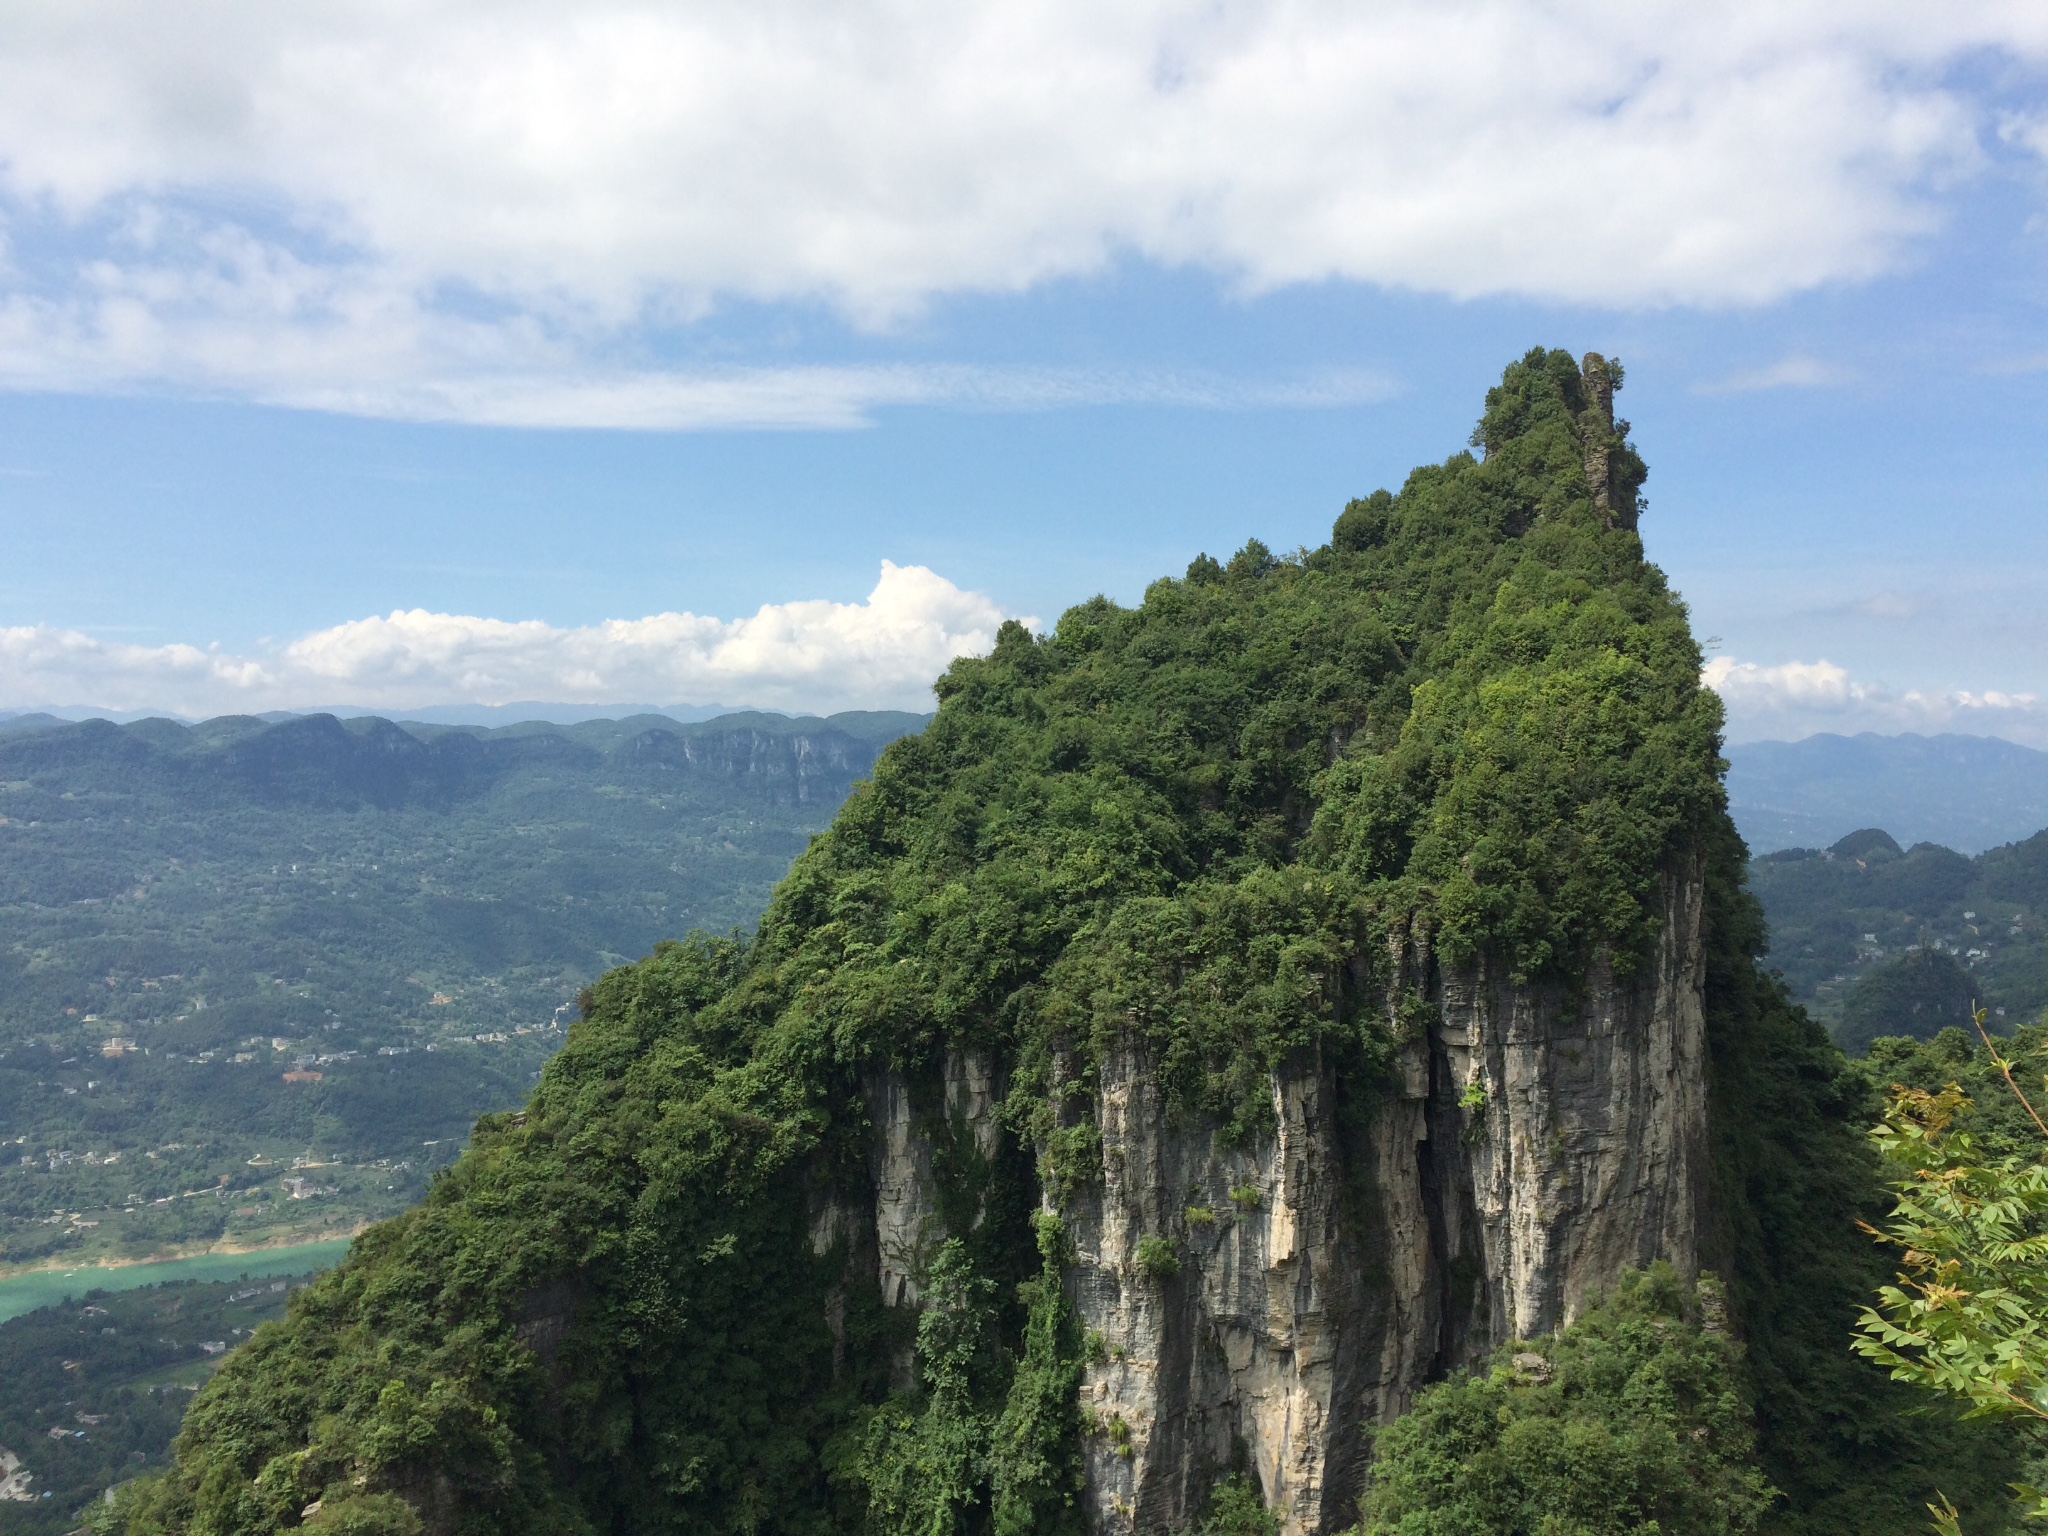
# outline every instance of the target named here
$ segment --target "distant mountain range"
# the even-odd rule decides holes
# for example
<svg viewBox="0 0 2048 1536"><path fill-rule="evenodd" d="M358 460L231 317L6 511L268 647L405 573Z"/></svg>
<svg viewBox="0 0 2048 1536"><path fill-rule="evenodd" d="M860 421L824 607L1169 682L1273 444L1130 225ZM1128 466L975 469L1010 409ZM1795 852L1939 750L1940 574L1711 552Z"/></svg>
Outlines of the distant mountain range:
<svg viewBox="0 0 2048 1536"><path fill-rule="evenodd" d="M1763 741L1726 748L1732 816L1755 855L1792 847L1826 848L1854 830L1881 826L1906 847L1926 841L1971 854L2026 838L2048 826L2048 754L1995 738L1948 734L1883 736L1866 733L1851 737L1823 733L1797 742Z"/></svg>
<svg viewBox="0 0 2048 1536"><path fill-rule="evenodd" d="M1970 857L1926 840L1905 848L1884 830L1870 827L1822 849L1800 848L1762 854L1749 865L1750 886L1761 901L1770 926L1770 961L1792 993L1853 1054L1862 1054L1875 1037L1907 1035L1926 1039L1948 1024L1967 1028L1974 1005L1987 1006L1998 1029L2036 1020L2048 1002L2048 830Z"/></svg>
<svg viewBox="0 0 2048 1536"><path fill-rule="evenodd" d="M1949 734L1884 736L1866 733L1851 737L1823 733L1797 742L1761 741L1727 747L1728 788L1735 821L1755 855L1795 847L1825 848L1862 827L1883 827L1907 847L1925 840L1969 854L2026 838L2048 826L2048 754L1996 738ZM511 735L586 725L603 736L718 720L726 730L742 724L776 733L819 728L885 741L922 721L896 712L851 712L829 718L686 705L611 707L536 703L499 706L449 705L394 715L425 739L438 734L433 727L511 727ZM64 727L91 716L134 724L150 716L67 709L0 713L0 739ZM191 737L193 744L222 732L241 734L258 726L327 716L359 720L375 717L367 709L337 708L268 714L209 722ZM444 753L436 768L452 768Z"/></svg>
<svg viewBox="0 0 2048 1536"><path fill-rule="evenodd" d="M819 799L830 812L886 742L923 728L927 716L891 711L853 711L824 718L748 712L690 724L660 714L562 724L532 720L500 728L329 715L226 716L190 725L162 717L116 725L103 718L73 723L38 714L0 722L0 781L56 776L75 794L89 790L169 795L181 805L223 807L238 801L329 809L425 807L439 809L480 797L524 771L574 775L625 770L685 770L699 781L749 784L751 792L794 804Z"/></svg>
<svg viewBox="0 0 2048 1536"><path fill-rule="evenodd" d="M600 705L536 702L520 702L501 705L451 704L396 711L341 705L266 712L250 717L273 723L295 718L329 714L337 718L393 718L415 723L498 727L535 722L569 725L593 721L658 716L689 724L741 713L757 713L746 706L620 704ZM86 706L51 706L34 709L0 710L0 734L100 718L122 724L163 717L163 711L114 711ZM198 721L182 717L179 723L194 724Z"/></svg>

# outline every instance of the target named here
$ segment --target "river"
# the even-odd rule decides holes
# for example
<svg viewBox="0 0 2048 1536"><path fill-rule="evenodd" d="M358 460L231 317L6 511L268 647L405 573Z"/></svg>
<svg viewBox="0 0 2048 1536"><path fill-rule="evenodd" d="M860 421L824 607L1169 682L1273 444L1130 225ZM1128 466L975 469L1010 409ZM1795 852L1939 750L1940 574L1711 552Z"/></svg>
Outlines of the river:
<svg viewBox="0 0 2048 1536"><path fill-rule="evenodd" d="M347 1250L351 1239L342 1238L301 1245L239 1253L219 1253L148 1263L114 1266L82 1266L73 1270L36 1271L0 1280L0 1322L69 1297L81 1298L90 1290L124 1290L176 1281L250 1279L307 1274L333 1266Z"/></svg>

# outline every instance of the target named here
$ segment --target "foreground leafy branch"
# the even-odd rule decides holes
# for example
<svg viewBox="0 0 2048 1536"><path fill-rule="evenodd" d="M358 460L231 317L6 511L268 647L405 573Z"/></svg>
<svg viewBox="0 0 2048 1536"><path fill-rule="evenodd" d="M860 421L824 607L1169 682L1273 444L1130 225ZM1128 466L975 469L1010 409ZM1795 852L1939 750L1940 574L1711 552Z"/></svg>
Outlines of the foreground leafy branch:
<svg viewBox="0 0 2048 1536"><path fill-rule="evenodd" d="M2000 1416L2018 1421L2039 1444L2048 1447L2048 1160L2048 1127L2018 1084L2011 1061L1998 1052L1979 1008L1974 1015L1990 1059L2041 1134L2041 1148L1991 1156L1964 1122L1975 1104L1955 1081L1937 1092L1900 1086L1893 1089L1882 1121L1872 1134L1887 1158L1909 1173L1893 1185L1896 1207L1882 1230L1866 1227L1881 1242L1900 1250L1901 1272L1861 1314L1854 1348L1902 1380L1965 1400L1974 1416ZM2048 1495L2020 1486L2029 1518L2048 1521ZM1933 1512L1939 1529L1959 1528L1945 1499Z"/></svg>

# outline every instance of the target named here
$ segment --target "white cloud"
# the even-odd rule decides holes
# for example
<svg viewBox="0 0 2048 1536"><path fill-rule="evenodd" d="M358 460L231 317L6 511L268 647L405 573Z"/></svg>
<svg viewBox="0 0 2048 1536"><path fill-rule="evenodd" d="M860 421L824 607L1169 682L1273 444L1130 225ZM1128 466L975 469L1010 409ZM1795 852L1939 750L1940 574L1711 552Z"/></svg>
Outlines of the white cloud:
<svg viewBox="0 0 2048 1536"><path fill-rule="evenodd" d="M1327 0L994 0L966 7L929 0L702 0L695 4L336 0L322 6L74 0L0 12L0 191L11 200L0 343L15 388L176 387L395 414L489 415L516 395L509 419L614 423L784 419L734 395L803 393L817 381L668 373L643 356L646 340L732 300L830 304L863 325L891 324L939 294L1016 291L1130 258L1215 271L1248 291L1337 278L1464 296L1507 294L1603 305L1745 304L1886 270L1940 219L1943 189L1981 164L1989 135L2030 154L2041 140L1950 77L1952 65L1990 53L2032 71L2048 61L2048 11L2033 0L1685 3L1681 0L1395 0L1368 7ZM960 381L941 372L920 381L924 399ZM646 405L664 392L729 402Z"/></svg>
<svg viewBox="0 0 2048 1536"><path fill-rule="evenodd" d="M1851 382L1854 376L1852 371L1840 365L1827 363L1803 354L1792 354L1771 365L1741 372L1696 386L1694 392L1709 395L1748 393L1784 388L1820 388Z"/></svg>
<svg viewBox="0 0 2048 1536"><path fill-rule="evenodd" d="M804 601L764 606L751 617L729 620L677 612L574 628L411 610L362 619L305 635L263 655L237 656L187 645L135 646L42 626L0 629L0 706L83 705L118 711L153 709L189 716L327 705L396 709L454 702L727 703L825 711L847 708L930 708L930 684L956 656L987 652L1007 614L984 594L964 591L928 569L884 562L877 584L864 603Z"/></svg>
<svg viewBox="0 0 2048 1536"><path fill-rule="evenodd" d="M407 420L455 421L494 426L683 430L730 428L844 428L865 425L880 407L942 403L959 409L1030 410L1101 404L1166 404L1197 408L1320 407L1377 402L1394 393L1392 381L1368 370L1331 370L1291 379L1246 382L1199 374L1129 370L1001 369L954 366L815 366L739 369L689 374L646 372L598 376L570 370L559 376L522 372L448 380L319 387L284 380L268 402Z"/></svg>
<svg viewBox="0 0 2048 1536"><path fill-rule="evenodd" d="M1395 390L1388 377L1359 367L1251 380L1190 371L854 364L657 368L620 365L587 353L594 336L571 337L529 315L480 321L436 310L383 274L324 268L238 230L212 229L189 242L187 266L97 264L84 275L83 291L60 298L0 291L0 388L83 390L120 382L151 382L230 394L267 404L415 421L457 421L480 425L658 430L855 427L890 405L944 404L963 409L1029 410L1100 404L1168 404L1207 409L1314 408L1378 401Z"/></svg>
<svg viewBox="0 0 2048 1536"><path fill-rule="evenodd" d="M2007 143L2027 150L2038 156L2048 157L2048 112L2036 111L2031 113L2009 112L2001 114L1998 129L1998 137Z"/></svg>
<svg viewBox="0 0 2048 1536"><path fill-rule="evenodd" d="M2048 747L2048 710L2036 694L1993 691L1899 689L1854 678L1845 668L1825 660L1768 666L1717 656L1703 668L1702 681L1721 695L1728 713L1728 740L1798 739L1821 732L1852 734L1863 731L1993 735L2030 745Z"/></svg>

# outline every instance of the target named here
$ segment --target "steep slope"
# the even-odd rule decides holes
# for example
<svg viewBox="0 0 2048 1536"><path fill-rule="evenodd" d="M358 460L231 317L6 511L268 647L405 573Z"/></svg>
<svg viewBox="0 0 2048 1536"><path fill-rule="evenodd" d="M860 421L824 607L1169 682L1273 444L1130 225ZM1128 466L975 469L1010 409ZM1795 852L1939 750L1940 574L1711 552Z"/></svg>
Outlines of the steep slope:
<svg viewBox="0 0 2048 1536"><path fill-rule="evenodd" d="M1259 544L1152 586L1139 609L1087 602L1041 639L1009 625L991 655L948 671L932 727L895 745L781 887L753 942L685 941L606 978L523 1114L492 1119L422 1208L385 1226L227 1366L194 1406L171 1478L131 1498L131 1529L261 1533L300 1523L388 1531L1161 1531L1190 1526L1222 1476L1239 1472L1294 1532L1337 1531L1357 1518L1373 1436L1427 1380L1580 1315L1633 1266L1728 1267L1741 1320L1774 1354L1766 1470L1805 1476L1790 1529L1821 1530L1854 1483L1865 1530L1910 1529L1923 1485L1885 1481L1913 1459L1880 1425L1883 1388L1799 1352L1846 1329L1866 1250L1851 1223L1875 1187L1831 1049L1754 967L1762 943L1718 781L1718 713L1680 606L1634 534L1643 469L1610 407L1619 367L1536 350L1506 371L1466 452L1345 509L1326 548L1278 559ZM1761 1201L1830 1201L1788 1221Z"/></svg>

